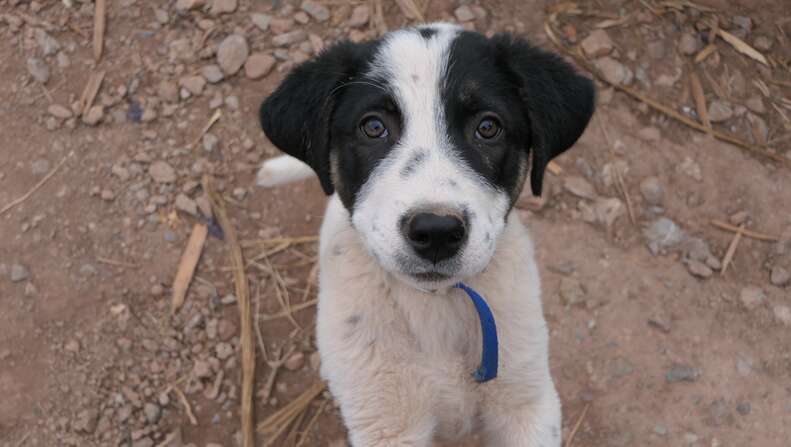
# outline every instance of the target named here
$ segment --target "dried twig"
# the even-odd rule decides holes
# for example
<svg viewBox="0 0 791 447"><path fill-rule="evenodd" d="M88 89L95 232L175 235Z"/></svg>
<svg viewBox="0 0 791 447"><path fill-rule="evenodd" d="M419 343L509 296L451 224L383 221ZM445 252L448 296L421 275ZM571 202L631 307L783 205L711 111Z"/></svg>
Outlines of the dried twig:
<svg viewBox="0 0 791 447"><path fill-rule="evenodd" d="M184 303L185 297L204 247L208 232L208 227L200 222L194 225L190 238L182 255L172 287L171 308L171 313L176 313Z"/></svg>
<svg viewBox="0 0 791 447"><path fill-rule="evenodd" d="M221 109L217 108L215 111L196 139L188 146L192 148L198 144L206 133L210 130L217 121L221 118L222 114Z"/></svg>
<svg viewBox="0 0 791 447"><path fill-rule="evenodd" d="M303 431L302 436L299 441L296 445L296 447L302 447L308 438L309 432L320 416L322 414L327 403L327 400L323 400L316 412L312 417L308 423Z"/></svg>
<svg viewBox="0 0 791 447"><path fill-rule="evenodd" d="M733 46L738 51L763 64L767 66L770 66L766 58L759 52L739 38L719 28L718 34L721 38Z"/></svg>
<svg viewBox="0 0 791 447"><path fill-rule="evenodd" d="M73 151L68 154L46 175L35 185L30 190L20 197L12 201L0 209L0 216L1 216L13 208L27 200L27 199L45 184L49 179L53 177L62 166L74 153Z"/></svg>
<svg viewBox="0 0 791 447"><path fill-rule="evenodd" d="M287 427L303 411L304 411L311 402L327 388L324 382L317 382L313 384L299 396L281 409L271 415L258 425L257 430L266 435L271 435L279 432L282 433L283 427Z"/></svg>
<svg viewBox="0 0 791 447"><path fill-rule="evenodd" d="M762 233L752 231L745 229L741 229L737 227L718 220L712 220L711 224L716 227L723 230L736 233L741 232L745 236L750 238L767 242L776 242L780 240L780 238L769 235Z"/></svg>
<svg viewBox="0 0 791 447"><path fill-rule="evenodd" d="M258 395L265 401L271 397L273 388L278 374L281 368L294 351L296 347L291 345L284 355L282 347L278 349L276 355L278 356L273 360L266 360L267 365L270 367L270 372L264 385Z"/></svg>
<svg viewBox="0 0 791 447"><path fill-rule="evenodd" d="M695 101L698 114L701 119L702 123L710 132L712 128L708 113L704 90L699 77L694 71L690 71L689 76L691 91Z"/></svg>
<svg viewBox="0 0 791 447"><path fill-rule="evenodd" d="M570 447L573 443L575 437L590 408L591 404L587 403L574 426L564 447Z"/></svg>
<svg viewBox="0 0 791 447"><path fill-rule="evenodd" d="M282 318L288 317L293 318L293 313L306 309L316 305L318 300L314 299L309 301L295 305L291 306L289 311L285 311L285 310L275 314L262 314L260 318L263 321L269 321L276 320Z"/></svg>
<svg viewBox="0 0 791 447"><path fill-rule="evenodd" d="M100 88L105 76L105 71L92 72L85 86L79 102L80 113L83 115L87 114L87 113L92 106Z"/></svg>
<svg viewBox="0 0 791 447"><path fill-rule="evenodd" d="M93 46L94 57L96 61L100 60L103 52L105 30L106 26L106 0L95 0L94 21Z"/></svg>
<svg viewBox="0 0 791 447"><path fill-rule="evenodd" d="M242 367L242 386L241 407L242 447L254 447L255 443L253 406L253 394L255 367L255 352L252 319L247 280L244 269L245 263L235 228L228 217L222 197L213 190L209 177L204 175L203 182L203 188L210 200L214 214L226 238L232 263L235 268L234 276L235 288L240 315L241 325Z"/></svg>
<svg viewBox="0 0 791 447"><path fill-rule="evenodd" d="M621 172L617 165L613 163L613 169L615 172L617 181L627 207L628 215L633 226L637 224L632 202L625 185ZM611 140L605 126L604 126L602 118L600 114L597 122L610 152L611 160L615 161L615 157Z"/></svg>
<svg viewBox="0 0 791 447"><path fill-rule="evenodd" d="M97 262L110 265L135 269L139 268L139 265L131 263L124 262L102 257L97 257Z"/></svg>
<svg viewBox="0 0 791 447"><path fill-rule="evenodd" d="M169 390L175 392L185 409L186 414L190 422L193 426L197 426L198 422L194 414L187 398L185 394L176 386L174 385L169 388Z"/></svg>
<svg viewBox="0 0 791 447"><path fill-rule="evenodd" d="M743 234L744 228L744 224L741 224L738 228L738 230L735 234L730 244L722 261L721 274L725 274L726 271L732 260Z"/></svg>

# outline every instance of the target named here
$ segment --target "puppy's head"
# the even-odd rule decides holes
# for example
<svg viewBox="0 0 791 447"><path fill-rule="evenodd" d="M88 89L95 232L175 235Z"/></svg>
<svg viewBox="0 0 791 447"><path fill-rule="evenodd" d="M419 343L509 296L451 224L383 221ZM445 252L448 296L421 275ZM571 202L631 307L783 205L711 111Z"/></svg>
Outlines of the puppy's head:
<svg viewBox="0 0 791 447"><path fill-rule="evenodd" d="M574 144L588 123L594 107L594 85L558 57L531 46L525 41L504 34L489 38L446 24L436 24L391 33L379 40L362 44L340 43L294 70L261 107L261 123L266 134L278 148L312 166L327 194L337 193L369 251L385 269L419 288L439 288L481 272L490 261L512 205L520 193L529 171L532 193L539 195L547 162Z"/></svg>

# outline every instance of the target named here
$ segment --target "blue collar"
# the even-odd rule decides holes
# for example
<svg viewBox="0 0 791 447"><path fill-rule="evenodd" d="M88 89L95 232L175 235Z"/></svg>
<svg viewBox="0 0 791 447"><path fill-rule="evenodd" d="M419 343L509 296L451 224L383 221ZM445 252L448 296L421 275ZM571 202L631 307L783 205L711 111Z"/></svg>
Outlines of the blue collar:
<svg viewBox="0 0 791 447"><path fill-rule="evenodd" d="M482 337L482 355L481 362L477 370L473 374L473 378L479 383L484 383L497 377L498 367L498 339L495 321L492 313L484 298L474 290L462 283L458 283L453 287L461 289L466 292L475 306L480 320Z"/></svg>

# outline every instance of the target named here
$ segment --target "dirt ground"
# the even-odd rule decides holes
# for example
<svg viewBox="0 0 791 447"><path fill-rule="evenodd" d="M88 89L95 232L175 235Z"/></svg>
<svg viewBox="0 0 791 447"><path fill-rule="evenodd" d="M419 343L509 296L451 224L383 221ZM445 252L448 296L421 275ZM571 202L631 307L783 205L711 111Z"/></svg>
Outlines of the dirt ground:
<svg viewBox="0 0 791 447"><path fill-rule="evenodd" d="M170 316L170 286L194 223L208 221L201 176L211 174L225 198L249 262L248 276L259 333L255 420L262 421L318 381L313 335L315 242L286 239L317 234L325 200L315 179L269 191L252 187L256 165L277 152L258 129L256 109L292 66L339 38L364 39L412 22L393 1L338 1L254 0L107 0L107 28L101 61L95 62L92 44L94 3L84 0L0 0L0 361L0 446L236 446L239 441L240 351L238 314L226 245L210 235L183 308ZM599 109L586 134L547 177L545 200L521 199L517 211L532 229L542 273L545 311L551 331L551 366L564 406L564 438L574 446L788 446L791 442L791 77L791 14L785 1L700 0L696 2L600 0L575 4L527 0L427 0L425 19L459 21L480 31L510 31L528 36L534 43L556 50L545 31L545 21L562 44L577 49L609 80L643 92L697 123L705 113L718 131L771 150L769 156L748 152L684 125L600 80ZM332 398L325 392L312 401L288 438L269 445L345 446L345 434ZM758 53L748 57L721 36L707 49L715 16L720 29ZM105 73L96 98L86 108L80 102L90 77ZM714 220L755 232L739 236L710 224ZM17 206L3 208L46 178L46 182ZM283 317L281 300L290 302L294 318ZM203 135L214 111L221 111L220 119ZM690 80L691 72L700 80L700 93Z"/></svg>

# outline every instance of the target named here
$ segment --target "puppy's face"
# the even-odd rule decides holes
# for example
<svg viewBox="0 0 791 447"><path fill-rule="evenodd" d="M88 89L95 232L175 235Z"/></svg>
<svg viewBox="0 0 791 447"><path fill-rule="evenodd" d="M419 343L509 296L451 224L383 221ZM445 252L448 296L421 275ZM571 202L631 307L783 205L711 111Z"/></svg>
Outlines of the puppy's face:
<svg viewBox="0 0 791 447"><path fill-rule="evenodd" d="M488 265L510 210L531 168L529 161L532 148L532 189L538 195L546 162L575 142L589 120L593 107L593 86L558 58L505 35L490 39L449 25L438 24L390 33L381 40L364 44L341 44L295 70L261 108L263 129L276 146L313 166L327 193L337 192L351 216L352 223L373 256L386 270L417 287L427 289L443 287L479 273Z"/></svg>

